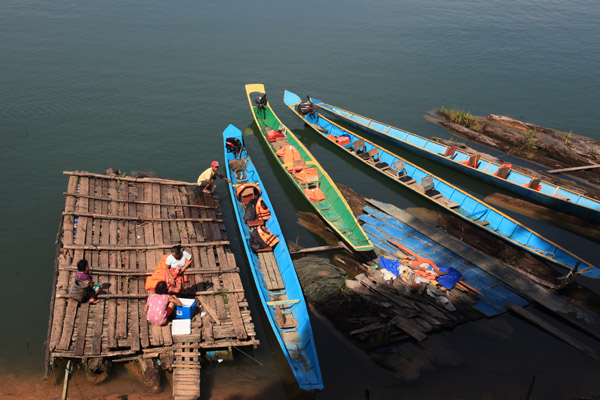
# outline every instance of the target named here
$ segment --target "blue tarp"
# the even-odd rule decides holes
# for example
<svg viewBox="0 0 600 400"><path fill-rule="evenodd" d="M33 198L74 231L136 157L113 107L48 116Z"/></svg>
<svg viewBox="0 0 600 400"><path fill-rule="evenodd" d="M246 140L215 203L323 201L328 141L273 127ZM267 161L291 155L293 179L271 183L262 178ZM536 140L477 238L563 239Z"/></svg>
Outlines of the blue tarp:
<svg viewBox="0 0 600 400"><path fill-rule="evenodd" d="M447 275L439 276L436 280L445 288L449 290L453 288L458 281L462 278L462 274L457 270L451 267L440 265L438 265L439 270Z"/></svg>
<svg viewBox="0 0 600 400"><path fill-rule="evenodd" d="M399 261L392 259L385 258L384 256L380 256L378 263L380 267L389 271L395 276L397 277L398 275L398 267L402 266L401 265Z"/></svg>

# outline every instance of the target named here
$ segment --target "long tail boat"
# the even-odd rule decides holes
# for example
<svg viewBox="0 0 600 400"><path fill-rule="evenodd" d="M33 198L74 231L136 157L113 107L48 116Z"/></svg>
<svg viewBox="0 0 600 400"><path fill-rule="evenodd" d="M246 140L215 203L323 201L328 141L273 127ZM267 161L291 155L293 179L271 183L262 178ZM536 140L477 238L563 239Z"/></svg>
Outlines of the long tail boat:
<svg viewBox="0 0 600 400"><path fill-rule="evenodd" d="M229 189L238 225L250 267L263 307L278 341L287 359L301 389L309 391L324 389L308 313L302 290L286 243L272 205L259 175L243 145L234 152L228 151L227 142L237 138L242 144L242 132L233 125L229 125L223 133L227 176L230 181ZM251 249L252 230L265 229L279 241L256 252ZM256 218L249 221L245 219L245 210L249 207L264 207L257 201L260 197L271 214L267 219Z"/></svg>
<svg viewBox="0 0 600 400"><path fill-rule="evenodd" d="M410 189L469 222L528 251L541 258L591 278L600 278L600 269L587 262L531 230L480 200L383 148L347 129L343 128L317 113L302 115L295 108L302 102L298 96L285 90L284 102L294 113L320 134L329 139L346 153L355 157L384 175L405 187Z"/></svg>
<svg viewBox="0 0 600 400"><path fill-rule="evenodd" d="M349 206L328 174L301 142L294 135L276 116L266 99L264 84L249 84L245 86L249 103L256 123L263 138L266 142L270 151L286 174L304 198L308 201L331 228L337 234L356 251L372 251L373 247L367 236L352 213ZM258 97L263 103L255 102Z"/></svg>
<svg viewBox="0 0 600 400"><path fill-rule="evenodd" d="M544 205L582 218L600 222L600 201L574 191L512 169L512 164L500 164L480 156L467 153L452 146L444 145L423 137L328 104L312 98L313 103L317 109L330 117L336 118L356 128L369 133L435 161L498 186Z"/></svg>

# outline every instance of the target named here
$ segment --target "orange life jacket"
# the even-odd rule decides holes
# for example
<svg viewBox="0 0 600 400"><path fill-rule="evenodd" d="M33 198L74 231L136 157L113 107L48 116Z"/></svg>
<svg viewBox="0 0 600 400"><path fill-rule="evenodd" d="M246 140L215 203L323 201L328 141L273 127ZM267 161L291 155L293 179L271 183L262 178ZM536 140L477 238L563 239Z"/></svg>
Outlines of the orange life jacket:
<svg viewBox="0 0 600 400"><path fill-rule="evenodd" d="M270 211L268 207L262 198L259 198L256 203L256 208L255 206L256 214L256 219L259 219L265 221L269 219L271 215Z"/></svg>
<svg viewBox="0 0 600 400"><path fill-rule="evenodd" d="M278 244L279 240L276 236L275 236L265 227L260 227L260 226L256 228L256 229L258 233L261 238L266 244L268 246L273 248Z"/></svg>
<svg viewBox="0 0 600 400"><path fill-rule="evenodd" d="M260 196L261 195L261 191L257 184L251 183L247 183L241 185L237 187L236 191L236 195L238 199L238 200L242 200L242 197L246 197L248 195L252 193L254 197Z"/></svg>

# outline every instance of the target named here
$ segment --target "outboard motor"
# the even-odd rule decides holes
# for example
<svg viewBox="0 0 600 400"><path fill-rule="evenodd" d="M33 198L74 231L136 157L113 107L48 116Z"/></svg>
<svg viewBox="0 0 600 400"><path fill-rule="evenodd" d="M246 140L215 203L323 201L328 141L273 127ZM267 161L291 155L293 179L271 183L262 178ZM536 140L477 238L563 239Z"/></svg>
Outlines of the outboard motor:
<svg viewBox="0 0 600 400"><path fill-rule="evenodd" d="M300 102L296 107L296 111L303 116L317 116L317 112L315 107L309 96L307 94L307 100L305 101Z"/></svg>
<svg viewBox="0 0 600 400"><path fill-rule="evenodd" d="M267 97L265 93L260 93L255 99L255 101L259 114L262 110L263 116L264 117L265 115L265 109L268 103Z"/></svg>
<svg viewBox="0 0 600 400"><path fill-rule="evenodd" d="M241 141L237 138L233 137L228 137L230 138L226 138L226 147L227 151L234 154L234 157L238 157L241 152L243 146Z"/></svg>

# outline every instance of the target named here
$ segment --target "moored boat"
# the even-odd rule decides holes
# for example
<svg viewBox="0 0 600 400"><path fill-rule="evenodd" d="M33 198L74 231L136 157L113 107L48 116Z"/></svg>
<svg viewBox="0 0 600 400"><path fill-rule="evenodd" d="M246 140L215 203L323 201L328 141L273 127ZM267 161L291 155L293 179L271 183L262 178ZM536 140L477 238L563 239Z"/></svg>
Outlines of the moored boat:
<svg viewBox="0 0 600 400"><path fill-rule="evenodd" d="M245 87L253 115L262 137L273 155L282 169L300 193L313 207L334 232L339 236L356 251L368 251L373 250L373 246L352 213L349 206L330 177L308 150L278 118L273 111L267 101L264 86L260 84L249 84Z"/></svg>
<svg viewBox="0 0 600 400"><path fill-rule="evenodd" d="M223 133L227 176L230 181L229 188L237 222L254 281L262 304L277 339L301 388L308 391L324 389L308 312L302 290L285 240L268 195L257 171L243 146L241 131L230 124ZM228 147L227 142L240 145Z"/></svg>
<svg viewBox="0 0 600 400"><path fill-rule="evenodd" d="M529 229L480 200L383 148L351 131L340 126L315 112L302 114L295 109L301 104L301 98L286 90L284 97L285 104L299 117L315 130L343 150L403 186L412 190L467 221L472 223L491 233L527 250L536 256L591 278L600 278L600 270L591 264Z"/></svg>
<svg viewBox="0 0 600 400"><path fill-rule="evenodd" d="M577 192L513 169L511 164L501 164L477 155L470 154L455 147L442 144L429 139L331 105L315 99L311 100L318 110L328 116L339 119L352 126L369 133L435 161L498 186L549 207L589 220L600 222L600 201Z"/></svg>

